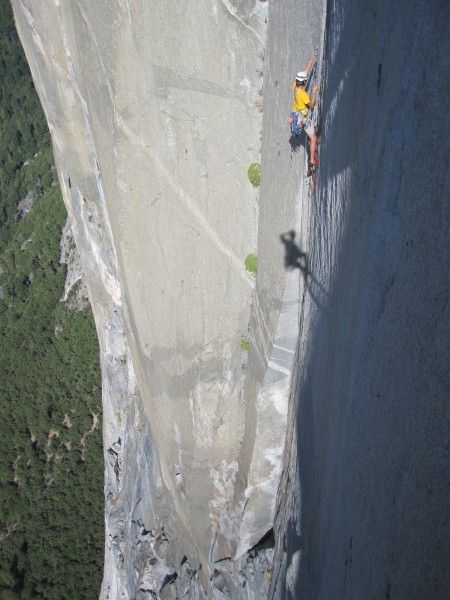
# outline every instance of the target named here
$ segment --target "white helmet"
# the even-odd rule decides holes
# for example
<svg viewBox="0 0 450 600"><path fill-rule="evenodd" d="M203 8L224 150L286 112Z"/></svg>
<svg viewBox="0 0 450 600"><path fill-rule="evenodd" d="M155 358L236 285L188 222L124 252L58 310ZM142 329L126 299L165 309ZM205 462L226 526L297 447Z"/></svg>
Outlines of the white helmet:
<svg viewBox="0 0 450 600"><path fill-rule="evenodd" d="M308 74L304 71L299 71L296 76L296 80L302 82L307 80L308 78Z"/></svg>

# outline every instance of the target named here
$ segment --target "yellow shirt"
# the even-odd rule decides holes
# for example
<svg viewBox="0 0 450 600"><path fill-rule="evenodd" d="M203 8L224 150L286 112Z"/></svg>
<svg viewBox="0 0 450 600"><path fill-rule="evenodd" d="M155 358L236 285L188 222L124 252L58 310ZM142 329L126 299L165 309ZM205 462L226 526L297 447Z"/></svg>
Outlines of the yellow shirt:
<svg viewBox="0 0 450 600"><path fill-rule="evenodd" d="M297 87L295 81L292 86L293 96L293 112L301 111L306 118L308 112L307 107L310 102L310 98L308 94L303 88Z"/></svg>

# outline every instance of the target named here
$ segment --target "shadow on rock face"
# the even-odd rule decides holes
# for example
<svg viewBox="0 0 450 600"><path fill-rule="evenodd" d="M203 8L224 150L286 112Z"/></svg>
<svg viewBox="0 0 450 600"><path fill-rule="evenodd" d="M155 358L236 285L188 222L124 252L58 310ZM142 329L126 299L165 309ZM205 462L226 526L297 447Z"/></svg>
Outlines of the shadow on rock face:
<svg viewBox="0 0 450 600"><path fill-rule="evenodd" d="M301 250L295 243L294 241L296 233L293 229L288 232L280 235L280 239L285 247L285 257L284 264L286 269L299 269L306 275L308 271L307 260L307 254Z"/></svg>
<svg viewBox="0 0 450 600"><path fill-rule="evenodd" d="M285 269L290 270L299 269L304 277L306 287L308 292L315 304L319 307L323 305L323 301L328 295L325 288L313 274L311 270L309 258L306 252L302 251L299 243L298 245L294 242L296 234L294 229L280 235L279 237L285 248L284 265Z"/></svg>

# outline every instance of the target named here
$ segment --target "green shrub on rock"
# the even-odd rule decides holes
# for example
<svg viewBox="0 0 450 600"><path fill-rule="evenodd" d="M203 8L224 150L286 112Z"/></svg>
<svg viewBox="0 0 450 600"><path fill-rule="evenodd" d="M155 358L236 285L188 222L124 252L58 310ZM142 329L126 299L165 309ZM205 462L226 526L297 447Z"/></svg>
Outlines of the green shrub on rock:
<svg viewBox="0 0 450 600"><path fill-rule="evenodd" d="M241 349L244 351L249 352L250 348L250 345L248 341L244 339L241 342Z"/></svg>
<svg viewBox="0 0 450 600"><path fill-rule="evenodd" d="M245 259L245 268L251 273L256 274L257 270L257 257L255 253L250 253Z"/></svg>
<svg viewBox="0 0 450 600"><path fill-rule="evenodd" d="M261 166L257 163L252 163L249 167L247 172L249 180L254 187L259 187L261 178Z"/></svg>

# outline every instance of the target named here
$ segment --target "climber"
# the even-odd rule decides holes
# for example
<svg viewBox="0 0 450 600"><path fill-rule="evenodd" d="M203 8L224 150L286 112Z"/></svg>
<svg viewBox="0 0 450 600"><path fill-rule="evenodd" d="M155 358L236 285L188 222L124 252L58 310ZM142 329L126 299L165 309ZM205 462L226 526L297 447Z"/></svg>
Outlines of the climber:
<svg viewBox="0 0 450 600"><path fill-rule="evenodd" d="M317 165L319 162L317 158L317 138L308 109L312 109L315 106L318 87L317 83L313 86L311 98L305 90L305 86L307 82L310 70L317 55L317 51L313 51L307 64L304 71L297 72L295 81L292 85L293 101L292 129L296 134L300 133L301 129L304 129L310 141L310 165Z"/></svg>

